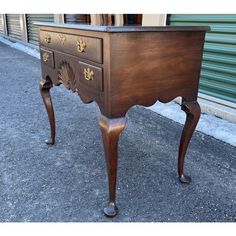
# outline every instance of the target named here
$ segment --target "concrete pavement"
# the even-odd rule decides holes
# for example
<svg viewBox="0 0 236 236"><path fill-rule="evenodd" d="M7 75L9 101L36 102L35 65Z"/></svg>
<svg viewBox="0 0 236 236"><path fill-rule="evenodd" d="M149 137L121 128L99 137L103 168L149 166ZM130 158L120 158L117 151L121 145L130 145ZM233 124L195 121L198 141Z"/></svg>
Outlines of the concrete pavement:
<svg viewBox="0 0 236 236"><path fill-rule="evenodd" d="M199 132L195 133L188 150L186 161L186 173L192 177L192 182L190 186L181 185L178 180L177 173L177 156L179 140L182 129L181 125L142 107L133 107L127 114L128 124L120 137L117 202L120 211L118 216L112 219L106 218L101 211L107 202L107 181L101 136L97 121L99 110L94 103L87 105L82 104L79 97L61 86L52 89L52 96L56 118L57 130L56 145L49 147L42 141L49 136L49 125L45 109L39 93L38 84L41 73L39 60L10 47L0 43L0 213L0 221L29 221L33 222L44 221L77 222L96 221L110 221L169 222L236 221L236 149L230 145Z"/></svg>

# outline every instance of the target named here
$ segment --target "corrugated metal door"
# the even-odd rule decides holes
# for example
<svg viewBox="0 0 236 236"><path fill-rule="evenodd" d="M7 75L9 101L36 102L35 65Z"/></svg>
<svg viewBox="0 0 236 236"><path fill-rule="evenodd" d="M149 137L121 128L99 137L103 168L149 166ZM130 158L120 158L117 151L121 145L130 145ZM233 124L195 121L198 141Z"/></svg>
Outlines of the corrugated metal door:
<svg viewBox="0 0 236 236"><path fill-rule="evenodd" d="M208 25L211 27L211 31L208 33L206 35L204 50L203 61L201 73L200 92L212 96L235 103L236 103L236 15L226 14L228 15L218 14L174 14L169 16L169 24L178 26L189 25L187 26L202 25Z"/></svg>
<svg viewBox="0 0 236 236"><path fill-rule="evenodd" d="M9 36L17 39L21 39L22 38L21 34L22 36L20 21L20 15L18 14L6 14L7 30Z"/></svg>
<svg viewBox="0 0 236 236"><path fill-rule="evenodd" d="M90 14L65 14L64 17L65 23L81 24L90 24L91 22L90 18Z"/></svg>
<svg viewBox="0 0 236 236"><path fill-rule="evenodd" d="M28 37L28 42L35 45L38 45L38 33L38 28L33 23L37 21L40 22L54 22L54 15L52 14L26 14L27 31Z"/></svg>
<svg viewBox="0 0 236 236"><path fill-rule="evenodd" d="M0 33L3 33L3 17L1 13L0 16Z"/></svg>

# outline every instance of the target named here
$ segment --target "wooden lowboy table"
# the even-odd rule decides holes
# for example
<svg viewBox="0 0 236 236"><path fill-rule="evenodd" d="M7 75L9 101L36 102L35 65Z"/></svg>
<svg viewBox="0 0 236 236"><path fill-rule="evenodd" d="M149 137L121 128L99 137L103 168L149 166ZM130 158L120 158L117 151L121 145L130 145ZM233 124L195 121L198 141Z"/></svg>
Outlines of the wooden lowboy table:
<svg viewBox="0 0 236 236"><path fill-rule="evenodd" d="M180 141L178 163L178 170L179 178L182 183L190 183L191 179L183 173L184 158L190 140L200 116L200 109L197 99L199 80L205 34L209 27L142 27L138 26L126 27L113 27L101 26L37 23L40 30L40 47L42 71L42 78L40 82L40 91L49 117L51 132L51 136L47 143L54 144L55 138L55 124L54 113L50 93L52 86L62 84L73 92L77 92L84 103L96 102L100 109L99 125L102 133L106 160L109 186L109 204L103 211L108 216L114 216L118 213L115 200L119 135L126 125L125 115L128 109L134 105L150 106L158 100L165 103L170 101L179 96L183 97L181 109L186 112L186 120Z"/></svg>

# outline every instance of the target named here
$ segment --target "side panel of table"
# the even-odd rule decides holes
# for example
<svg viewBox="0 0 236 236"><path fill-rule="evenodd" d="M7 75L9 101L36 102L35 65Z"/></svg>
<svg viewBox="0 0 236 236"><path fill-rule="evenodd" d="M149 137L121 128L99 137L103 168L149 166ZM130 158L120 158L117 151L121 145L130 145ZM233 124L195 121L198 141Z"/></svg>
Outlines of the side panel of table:
<svg viewBox="0 0 236 236"><path fill-rule="evenodd" d="M138 104L140 105L149 106L156 102L157 99L164 102L168 102L181 95L185 101L195 101L197 98L198 87L204 41L205 32L142 32L144 33L111 34L111 59L112 63L111 68L111 84L110 88L111 100L111 105L112 109L109 115L114 118L123 116L131 106Z"/></svg>

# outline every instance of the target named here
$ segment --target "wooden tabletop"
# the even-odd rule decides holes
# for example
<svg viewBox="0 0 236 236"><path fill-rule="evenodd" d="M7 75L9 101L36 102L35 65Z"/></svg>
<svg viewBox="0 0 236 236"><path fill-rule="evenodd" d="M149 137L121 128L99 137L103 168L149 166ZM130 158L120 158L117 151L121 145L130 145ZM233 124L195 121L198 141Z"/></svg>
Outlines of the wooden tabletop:
<svg viewBox="0 0 236 236"><path fill-rule="evenodd" d="M38 22L33 23L38 26L46 26L60 28L64 28L84 30L94 31L113 32L156 32L161 31L159 32L166 31L171 31L175 32L180 31L209 31L211 27L207 26L98 26L94 25L70 24L60 24L52 23Z"/></svg>

